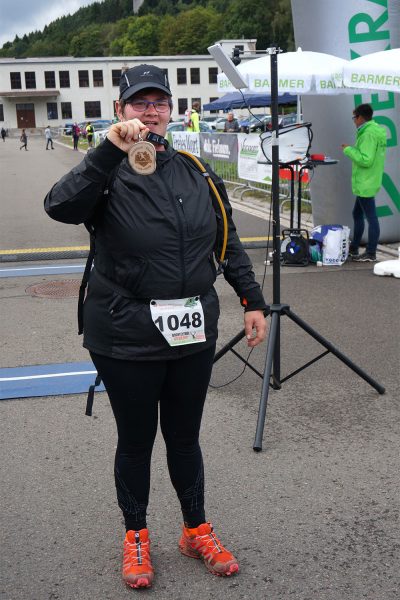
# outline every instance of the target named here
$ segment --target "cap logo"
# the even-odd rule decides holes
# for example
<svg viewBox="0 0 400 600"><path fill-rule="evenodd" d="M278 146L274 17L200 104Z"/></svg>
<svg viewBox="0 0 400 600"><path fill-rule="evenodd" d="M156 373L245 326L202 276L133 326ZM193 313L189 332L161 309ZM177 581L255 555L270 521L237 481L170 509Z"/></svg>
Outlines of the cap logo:
<svg viewBox="0 0 400 600"><path fill-rule="evenodd" d="M143 72L142 76L150 75L150 71L146 71L144 72Z"/></svg>

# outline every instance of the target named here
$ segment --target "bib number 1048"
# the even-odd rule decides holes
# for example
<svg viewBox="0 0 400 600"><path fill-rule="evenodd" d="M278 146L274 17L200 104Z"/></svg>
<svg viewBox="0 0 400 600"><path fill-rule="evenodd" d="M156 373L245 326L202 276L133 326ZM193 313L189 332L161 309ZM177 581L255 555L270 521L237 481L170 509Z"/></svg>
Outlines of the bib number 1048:
<svg viewBox="0 0 400 600"><path fill-rule="evenodd" d="M166 300L159 300L153 299L150 303L151 316L154 324L166 340L172 346L177 346L185 344L201 343L205 341L204 313L200 298L199 296L189 298Z"/></svg>
<svg viewBox="0 0 400 600"><path fill-rule="evenodd" d="M165 332L165 327L172 331L176 331L181 328L188 328L186 329L195 328L199 328L203 325L202 316L199 312L193 312L192 314L186 313L180 319L176 314L172 314L167 317L160 315L154 322L161 332Z"/></svg>

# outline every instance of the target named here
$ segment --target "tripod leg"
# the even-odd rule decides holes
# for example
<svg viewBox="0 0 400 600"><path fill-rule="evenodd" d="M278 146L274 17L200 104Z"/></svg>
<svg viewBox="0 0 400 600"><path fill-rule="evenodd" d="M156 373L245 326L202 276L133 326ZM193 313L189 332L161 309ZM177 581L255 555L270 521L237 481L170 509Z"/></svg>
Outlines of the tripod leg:
<svg viewBox="0 0 400 600"><path fill-rule="evenodd" d="M278 312L272 312L270 328L268 339L265 367L261 393L258 418L257 423L255 439L253 447L254 451L258 452L262 450L262 440L269 390L269 385L271 373L274 354L276 347L276 343L279 321L279 316Z"/></svg>
<svg viewBox="0 0 400 600"><path fill-rule="evenodd" d="M385 394L385 388L373 379L327 340L312 328L288 308L285 309L285 314L305 331L333 354L369 384L373 387L381 394Z"/></svg>
<svg viewBox="0 0 400 600"><path fill-rule="evenodd" d="M213 362L215 363L216 362L229 351L244 337L245 337L245 329L243 329L222 348L215 354Z"/></svg>
<svg viewBox="0 0 400 600"><path fill-rule="evenodd" d="M272 313L277 316L277 328L275 338L275 347L273 353L273 358L272 381L272 387L277 390L281 389L281 371L280 348L280 320L281 316L279 312Z"/></svg>

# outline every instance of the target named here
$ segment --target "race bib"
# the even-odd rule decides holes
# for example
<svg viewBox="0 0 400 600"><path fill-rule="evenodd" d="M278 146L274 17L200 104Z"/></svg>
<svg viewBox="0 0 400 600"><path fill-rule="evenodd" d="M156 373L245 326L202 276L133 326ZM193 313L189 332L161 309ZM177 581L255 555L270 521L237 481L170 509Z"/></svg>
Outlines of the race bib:
<svg viewBox="0 0 400 600"><path fill-rule="evenodd" d="M165 338L169 345L174 346L204 342L206 340L203 308L199 296L180 299L164 300L158 300L154 299L150 301L150 307L152 319L155 325Z"/></svg>

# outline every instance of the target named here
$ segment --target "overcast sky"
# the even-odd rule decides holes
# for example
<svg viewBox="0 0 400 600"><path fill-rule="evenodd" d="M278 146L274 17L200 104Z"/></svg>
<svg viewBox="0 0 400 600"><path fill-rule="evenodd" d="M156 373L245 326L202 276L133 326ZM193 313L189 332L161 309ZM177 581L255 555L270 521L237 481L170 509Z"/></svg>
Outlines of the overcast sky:
<svg viewBox="0 0 400 600"><path fill-rule="evenodd" d="M95 0L0 0L0 48L5 42L14 40L15 35L22 36L36 30L43 30L44 26L61 16L74 13L81 7L93 4Z"/></svg>

